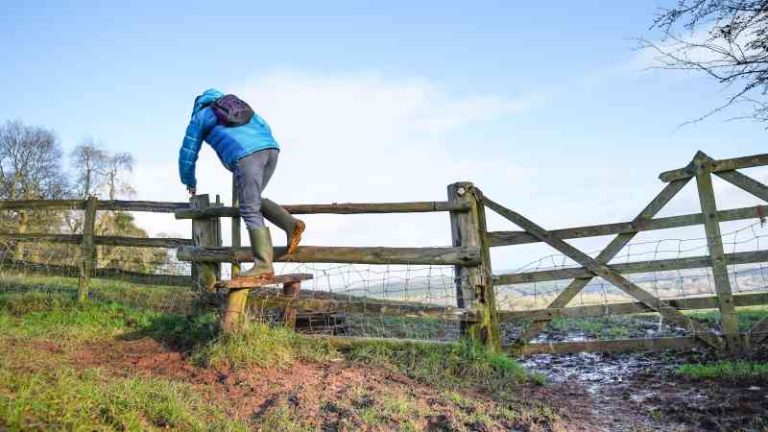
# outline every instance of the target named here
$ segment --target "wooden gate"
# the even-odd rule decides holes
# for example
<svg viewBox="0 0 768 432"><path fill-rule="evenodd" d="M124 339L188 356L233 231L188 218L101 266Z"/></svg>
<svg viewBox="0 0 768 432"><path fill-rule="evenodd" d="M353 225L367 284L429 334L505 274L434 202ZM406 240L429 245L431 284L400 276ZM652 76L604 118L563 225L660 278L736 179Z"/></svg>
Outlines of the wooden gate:
<svg viewBox="0 0 768 432"><path fill-rule="evenodd" d="M545 309L520 311L497 311L501 322L529 323L508 348L523 353L683 348L701 345L720 350L735 351L764 340L768 331L768 321L759 322L749 333L740 335L735 307L768 303L767 293L733 295L727 265L768 262L768 250L725 254L720 231L720 222L764 217L766 208L761 205L718 212L712 182L713 174L764 201L768 201L768 186L736 170L768 164L768 154L716 161L699 151L687 167L660 174L660 179L667 184L656 197L630 222L562 229L549 231L522 215L486 197L481 197L482 204L518 226L523 231L487 232L486 237L490 247L543 242L577 263L580 267L535 272L502 274L493 277L494 286L566 279L572 280ZM578 318L636 313L656 312L669 322L688 330L691 336L686 337L547 343L530 343L556 317ZM639 232L695 225L705 226L708 256L609 264ZM629 280L625 274L710 267L717 296L683 299L661 299ZM622 303L596 306L566 307L593 279L599 277L636 299L636 303ZM654 218L675 195L695 177L701 213L670 217ZM568 239L608 235L616 235L600 253L593 257L564 241ZM682 309L699 309L717 307L721 315L721 329L717 330L683 313Z"/></svg>

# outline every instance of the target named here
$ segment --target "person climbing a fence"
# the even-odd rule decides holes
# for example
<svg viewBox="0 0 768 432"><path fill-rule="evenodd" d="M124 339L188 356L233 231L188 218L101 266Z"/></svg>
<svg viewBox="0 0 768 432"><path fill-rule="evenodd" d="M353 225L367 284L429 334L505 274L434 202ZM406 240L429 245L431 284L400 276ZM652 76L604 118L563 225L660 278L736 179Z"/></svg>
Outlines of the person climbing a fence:
<svg viewBox="0 0 768 432"><path fill-rule="evenodd" d="M179 172L181 181L193 196L196 192L195 168L202 142L207 142L215 151L223 165L235 174L239 197L240 213L247 227L255 264L250 270L240 273L239 277L266 279L273 277L273 252L270 232L263 222L265 218L287 233L287 253L292 254L296 251L305 227L304 223L293 216L280 206L262 195L277 165L280 148L273 136L269 125L243 101L235 95L225 94L215 89L208 89L195 98L192 114L179 154Z"/></svg>

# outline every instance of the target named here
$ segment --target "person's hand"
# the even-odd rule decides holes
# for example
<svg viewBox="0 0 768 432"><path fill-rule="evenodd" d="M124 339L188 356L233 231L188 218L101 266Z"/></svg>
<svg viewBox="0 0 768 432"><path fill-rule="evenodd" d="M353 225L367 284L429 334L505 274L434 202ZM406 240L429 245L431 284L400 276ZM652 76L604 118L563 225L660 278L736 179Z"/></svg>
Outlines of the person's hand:
<svg viewBox="0 0 768 432"><path fill-rule="evenodd" d="M191 196L197 195L196 194L196 187L192 187L188 186L187 189L187 190Z"/></svg>

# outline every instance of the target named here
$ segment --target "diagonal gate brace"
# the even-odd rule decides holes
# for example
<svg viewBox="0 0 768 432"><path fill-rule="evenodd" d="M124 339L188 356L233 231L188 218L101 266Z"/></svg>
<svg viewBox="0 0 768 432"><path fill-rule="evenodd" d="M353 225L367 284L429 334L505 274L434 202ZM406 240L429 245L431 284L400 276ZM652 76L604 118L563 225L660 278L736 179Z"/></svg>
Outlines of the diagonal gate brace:
<svg viewBox="0 0 768 432"><path fill-rule="evenodd" d="M655 297L627 279L609 266L594 259L564 241L553 236L546 230L523 216L496 203L486 197L485 202L487 206L540 240L572 259L593 273L618 287L667 319L691 330L693 335L712 347L719 349L724 348L724 342L708 327L688 317L666 302Z"/></svg>
<svg viewBox="0 0 768 432"><path fill-rule="evenodd" d="M631 224L635 227L641 226L644 222L651 219L689 182L690 178L673 181L666 185L662 191L634 218ZM595 276L575 278L549 305L548 309L564 308ZM595 259L598 263L606 264L613 258L637 235L637 231L618 234ZM532 323L518 338L514 345L520 346L527 343L543 331L551 320L537 320Z"/></svg>

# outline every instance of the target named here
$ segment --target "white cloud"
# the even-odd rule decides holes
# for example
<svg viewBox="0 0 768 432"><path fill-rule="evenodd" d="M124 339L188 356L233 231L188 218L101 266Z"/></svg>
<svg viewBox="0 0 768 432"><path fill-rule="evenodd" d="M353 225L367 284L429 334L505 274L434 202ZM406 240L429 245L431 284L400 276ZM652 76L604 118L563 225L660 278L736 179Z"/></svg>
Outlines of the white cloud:
<svg viewBox="0 0 768 432"><path fill-rule="evenodd" d="M268 121L282 148L277 170L265 194L283 203L373 202L444 199L446 185L457 180L480 180L511 184L516 178L533 173L479 147L482 143L462 141L473 135L467 131L482 128L485 122L514 115L530 105L534 99L513 100L493 95L453 96L429 82L387 80L375 75L324 76L281 72L268 75L228 90L243 97ZM338 245L437 245L450 243L447 214L388 216L308 216L307 244ZM160 164L146 163L140 155L136 175L138 198L158 200L183 200L184 188L178 183L175 160ZM218 162L214 153L205 145L198 166L198 188L201 193L220 194L225 202L229 201L231 176ZM153 231L187 235L188 223L175 222L169 215L139 215L139 222Z"/></svg>

